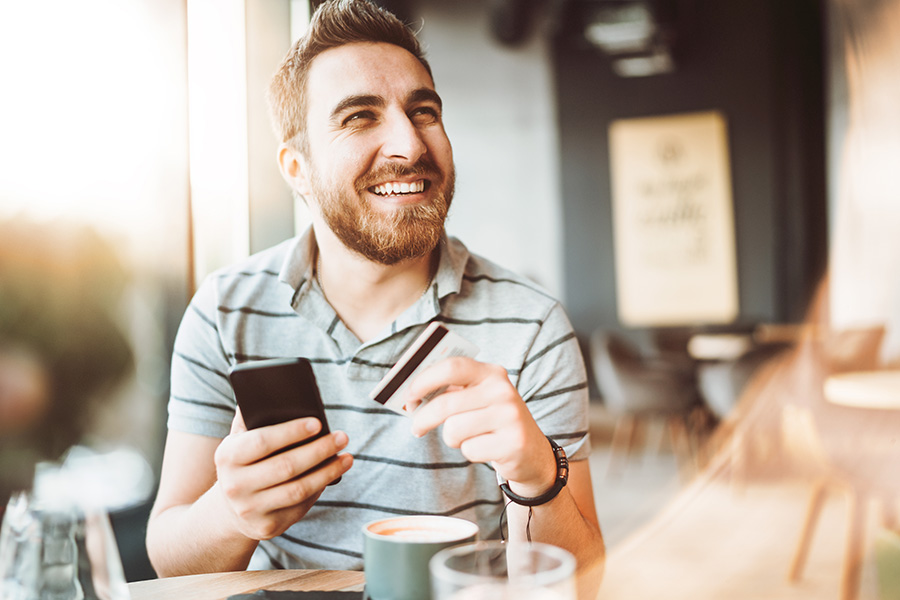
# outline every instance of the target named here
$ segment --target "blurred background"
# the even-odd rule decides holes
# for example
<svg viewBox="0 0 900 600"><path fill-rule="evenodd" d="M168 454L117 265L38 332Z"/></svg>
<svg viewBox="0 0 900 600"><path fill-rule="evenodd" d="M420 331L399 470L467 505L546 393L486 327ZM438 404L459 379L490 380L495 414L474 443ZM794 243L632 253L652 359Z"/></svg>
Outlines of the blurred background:
<svg viewBox="0 0 900 600"><path fill-rule="evenodd" d="M877 597L886 586L875 549L896 526L896 476L881 468L897 457L895 370L900 352L900 204L894 180L900 158L900 0L379 0L420 32L445 108L445 125L455 151L458 190L447 229L475 251L534 279L564 301L584 349L591 379L597 508L611 549L604 598L694 597ZM158 470L165 433L169 357L175 330L197 284L209 271L292 236L308 223L280 176L263 94L269 77L310 16L309 0L49 0L0 4L0 219L86 224L108 239L130 275L122 312L134 354L135 374L103 413L93 437L135 446ZM875 372L889 377L876 404L835 415L825 389L830 377ZM112 515L129 580L154 577L142 552L147 505ZM851 383L851 404L872 397ZM646 572L663 573L659 590L647 583ZM826 493L833 487L850 491L848 499ZM867 472L864 484L846 475ZM858 454L862 438L874 445Z"/></svg>

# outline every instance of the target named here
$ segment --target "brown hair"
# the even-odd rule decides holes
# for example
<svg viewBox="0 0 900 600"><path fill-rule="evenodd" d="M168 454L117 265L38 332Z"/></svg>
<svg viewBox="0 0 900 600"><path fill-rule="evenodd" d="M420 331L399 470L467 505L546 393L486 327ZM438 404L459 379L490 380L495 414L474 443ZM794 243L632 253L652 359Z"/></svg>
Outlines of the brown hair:
<svg viewBox="0 0 900 600"><path fill-rule="evenodd" d="M368 0L329 0L318 7L312 17L306 33L296 41L283 60L273 77L268 90L268 99L271 116L276 133L282 142L289 142L302 152L306 151L305 125L306 97L306 83L311 62L317 56L327 50L351 43L367 42L392 44L407 50L417 58L431 77L431 70L418 41L413 32L393 14L377 6Z"/></svg>

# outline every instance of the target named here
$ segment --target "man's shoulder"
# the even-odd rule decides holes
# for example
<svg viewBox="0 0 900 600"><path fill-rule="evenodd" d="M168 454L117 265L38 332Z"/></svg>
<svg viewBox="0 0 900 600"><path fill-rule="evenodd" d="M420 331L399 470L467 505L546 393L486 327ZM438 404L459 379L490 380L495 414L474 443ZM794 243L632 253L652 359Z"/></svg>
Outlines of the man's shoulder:
<svg viewBox="0 0 900 600"><path fill-rule="evenodd" d="M463 295L483 296L488 295L493 299L498 297L512 299L521 302L527 302L548 307L559 303L557 298L540 284L532 279L503 266L486 257L470 251L457 238L449 238L450 251L456 254L466 256L462 273L463 285Z"/></svg>
<svg viewBox="0 0 900 600"><path fill-rule="evenodd" d="M296 245L298 238L289 239L220 268L213 272L209 277L227 279L255 274L268 273L278 276L284 264L286 258Z"/></svg>
<svg viewBox="0 0 900 600"><path fill-rule="evenodd" d="M204 285L220 291L238 288L255 287L279 284L282 269L287 258L297 244L297 238L292 238L220 268L210 273L206 278Z"/></svg>

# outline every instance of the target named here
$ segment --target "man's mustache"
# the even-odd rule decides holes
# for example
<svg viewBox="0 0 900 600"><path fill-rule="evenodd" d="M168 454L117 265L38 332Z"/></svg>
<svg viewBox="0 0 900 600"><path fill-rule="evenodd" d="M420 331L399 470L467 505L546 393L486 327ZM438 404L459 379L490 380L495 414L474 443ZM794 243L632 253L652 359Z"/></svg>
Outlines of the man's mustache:
<svg viewBox="0 0 900 600"><path fill-rule="evenodd" d="M429 157L421 157L414 165L407 165L393 162L384 164L376 169L365 174L358 181L358 187L363 190L375 185L394 179L412 176L418 176L431 179L433 183L439 183L444 177L441 171L433 160Z"/></svg>

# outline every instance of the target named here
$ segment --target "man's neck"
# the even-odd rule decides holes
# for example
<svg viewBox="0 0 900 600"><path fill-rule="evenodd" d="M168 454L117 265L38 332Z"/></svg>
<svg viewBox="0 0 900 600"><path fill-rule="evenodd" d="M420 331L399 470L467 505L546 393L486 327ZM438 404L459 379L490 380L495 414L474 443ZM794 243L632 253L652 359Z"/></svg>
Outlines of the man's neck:
<svg viewBox="0 0 900 600"><path fill-rule="evenodd" d="M370 340L418 300L427 289L433 279L438 249L425 256L391 265L384 265L367 259L348 249L325 228L316 229L317 250L315 260L316 276L326 298L348 329L364 342Z"/></svg>

